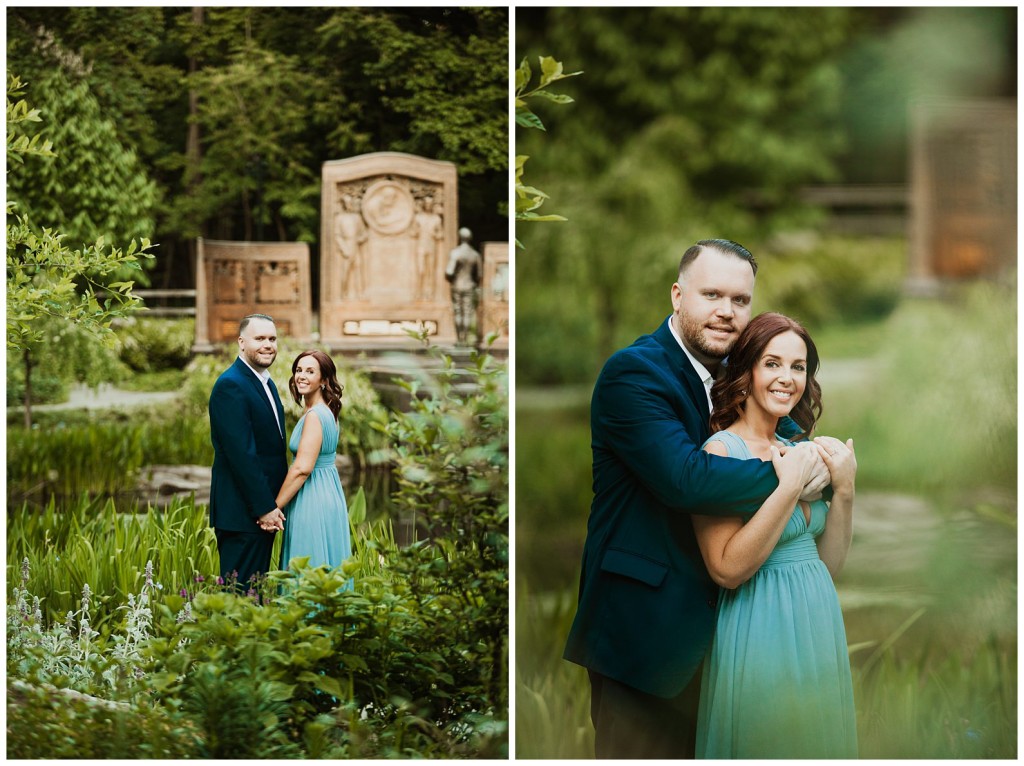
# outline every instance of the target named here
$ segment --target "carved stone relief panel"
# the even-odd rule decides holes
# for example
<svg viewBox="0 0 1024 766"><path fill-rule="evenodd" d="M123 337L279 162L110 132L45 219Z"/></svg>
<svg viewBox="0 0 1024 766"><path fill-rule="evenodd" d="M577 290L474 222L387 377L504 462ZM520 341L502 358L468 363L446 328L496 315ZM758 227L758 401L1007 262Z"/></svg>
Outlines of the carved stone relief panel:
<svg viewBox="0 0 1024 766"><path fill-rule="evenodd" d="M196 351L212 350L213 344L233 342L237 337L238 322L247 314L264 313L273 316L279 335L308 341L312 332L312 308L309 248L305 243L264 243L220 241L198 239L197 244Z"/></svg>
<svg viewBox="0 0 1024 766"><path fill-rule="evenodd" d="M455 336L444 273L446 255L456 242L456 169L452 164L399 153L385 152L325 163L323 168L320 327L325 344L341 347L415 345L402 328L410 327L425 328L437 342L447 342Z"/></svg>

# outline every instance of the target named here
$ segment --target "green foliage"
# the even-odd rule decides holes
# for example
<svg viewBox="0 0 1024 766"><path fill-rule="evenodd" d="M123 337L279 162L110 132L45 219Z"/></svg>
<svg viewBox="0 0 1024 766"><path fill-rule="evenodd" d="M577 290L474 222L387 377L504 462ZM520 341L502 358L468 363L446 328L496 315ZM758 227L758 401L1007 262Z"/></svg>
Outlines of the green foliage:
<svg viewBox="0 0 1024 766"><path fill-rule="evenodd" d="M866 402L861 388L825 392L825 411L820 428L857 438L859 474L874 486L922 492L950 498L979 485L1014 489L1017 475L1017 339L1013 328L1017 326L1016 285L980 283L957 289L947 302L904 300L887 322L884 339L876 350L876 374L871 377L871 387L886 394ZM971 382L970 406L964 407L963 380L964 370L985 370Z"/></svg>
<svg viewBox="0 0 1024 766"><path fill-rule="evenodd" d="M84 247L101 239L114 242L150 238L153 233L153 210L157 202L157 188L147 177L135 153L122 145L114 122L105 115L86 82L73 80L60 69L52 69L32 83L33 101L43 105L42 114L45 121L45 134L57 149L56 157L29 158L23 163L14 162L8 175L8 196L18 201L18 209L38 232L42 226L59 230L72 247ZM144 272L121 271L122 277L145 280Z"/></svg>
<svg viewBox="0 0 1024 766"><path fill-rule="evenodd" d="M297 57L261 49L249 39L235 46L225 66L205 68L189 76L190 85L205 107L199 112L199 122L206 146L198 169L203 179L196 197L180 199L179 204L191 206L190 218L201 221L200 211L224 209L241 199L244 221L244 240L254 239L254 223L271 224L271 208L300 222L303 238L310 242L317 237L319 183L308 148L301 139L306 126L305 100L316 79L302 69Z"/></svg>
<svg viewBox="0 0 1024 766"><path fill-rule="evenodd" d="M319 739L318 748L334 752L334 757L406 757L412 754L440 757L474 753L486 739L479 721L466 713L479 703L458 670L459 655L472 647L448 644L442 638L453 631L447 625L467 618L448 596L418 588L404 578L405 570L358 578L356 590L346 589L347 572L360 568L356 563L332 571L303 569L300 562L270 578L281 594L261 608L250 599L216 593L198 595L191 606L195 621L178 622L171 609L162 609L158 629L162 637L151 642L153 687L161 697L185 699L185 709L196 713L208 743L216 736L226 750L210 746L210 757L226 754L242 734L293 743ZM237 707L253 715L239 716L223 704L225 693L229 699L250 697ZM233 722L225 726L226 712L231 711ZM258 749L250 755L265 757Z"/></svg>
<svg viewBox="0 0 1024 766"><path fill-rule="evenodd" d="M42 510L28 506L9 510L8 561L8 582L17 582L16 573L23 559L30 561L31 575L23 587L42 600L48 623L61 620L68 611L75 611L82 590L87 584L94 594L91 627L107 635L122 619L116 608L143 585L147 563L152 562L163 580L157 589L166 594L177 594L182 588L193 589L196 576L207 578L218 571L216 539L209 525L207 509L189 502L173 502L163 511L135 507L130 513L118 513L112 501L82 499L59 503L52 499Z"/></svg>
<svg viewBox="0 0 1024 766"><path fill-rule="evenodd" d="M16 215L14 223L7 223L7 348L20 350L39 342L45 331L36 327L38 320L47 318L58 319L91 328L100 339L108 339L110 322L137 307L140 301L131 294L133 283L129 281L102 282L125 270L141 272L138 259L152 257L144 252L150 244L144 237L140 249L133 240L125 252L115 248L107 253L102 234L97 238L94 245L85 245L79 250L72 250L63 244L64 235L48 228L38 231L31 227L26 216ZM12 74L7 82L8 159L20 159L19 148L26 144L17 132L23 123L38 120L38 110L30 110L19 97L23 94L21 82ZM29 141L30 154L45 154L38 142ZM14 204L12 194L8 201L8 213Z"/></svg>
<svg viewBox="0 0 1024 766"><path fill-rule="evenodd" d="M754 304L755 312L778 311L798 319L814 333L822 326L882 320L889 316L899 302L906 273L906 241L902 238L806 236L789 238L778 237L768 243L756 254L761 268L758 273Z"/></svg>
<svg viewBox="0 0 1024 766"><path fill-rule="evenodd" d="M531 87L532 69L525 57L516 71L515 102L515 118L517 126L541 130L545 129L541 120L528 106L529 99L541 99L560 104L572 103L573 99L569 96L552 92L547 88L550 84L559 80L578 75L583 72L564 73L563 64L550 57L544 56L539 59L541 71L538 83ZM544 192L526 184L523 179L525 164L529 157L525 155L516 155L516 221L565 221L564 217L556 215L542 215L536 212L548 197ZM517 245L521 246L517 238Z"/></svg>
<svg viewBox="0 0 1024 766"><path fill-rule="evenodd" d="M8 428L7 460L8 498L48 497L51 493L67 499L85 493L96 495L124 495L133 492L141 467L155 464L212 464L213 455L207 417L176 412L172 418L159 410L134 409L128 412L76 416L74 412L63 414L51 427L44 429Z"/></svg>
<svg viewBox="0 0 1024 766"><path fill-rule="evenodd" d="M195 336L194 319L177 319L151 318L136 315L118 322L115 326L119 358L135 372L147 372L185 368L191 358L191 348Z"/></svg>
<svg viewBox="0 0 1024 766"><path fill-rule="evenodd" d="M507 204L508 125L507 108L508 11L504 8L357 8L327 7L17 8L8 13L7 56L11 67L37 82L59 70L70 80L86 82L103 115L115 125L120 146L136 151L146 175L157 184L156 231L168 269L197 234L219 239L317 240L322 162L374 151L401 151L456 163L460 176L459 219L483 240L501 238L508 227L500 207Z"/></svg>
<svg viewBox="0 0 1024 766"><path fill-rule="evenodd" d="M659 8L640 11L630 8L571 8L527 9L517 16L517 42L522 56L552 48L589 72L575 83L573 120L547 126L541 152L539 131L526 131L516 151L534 157L530 164L532 182L560 201L559 210L572 224L531 230L531 247L517 257L517 294L517 319L539 329L548 318L544 313L554 301L566 304L548 324L546 335L565 338L581 324L593 326L588 364L562 383L587 380L616 348L650 329L670 311L668 295L682 251L698 239L722 236L741 242L758 255L757 245L777 231L808 227L815 222L797 193L801 185L836 179L834 159L842 147L836 57L850 32L850 10L843 8ZM522 335L519 353L546 383L560 373L540 359L550 359L551 341L533 333ZM589 64L600 60L600 72Z"/></svg>
<svg viewBox="0 0 1024 766"><path fill-rule="evenodd" d="M74 251L63 244L64 235L51 228L36 229L24 215L11 216L15 204L12 193L8 200L6 306L6 324L8 359L13 350L21 355L26 424L31 423L31 373L33 368L50 363L56 357L58 341L67 337L68 343L60 345L58 366L79 379L93 380L109 367L111 357L109 351L114 341L110 325L117 318L126 316L142 304L132 293L133 281L125 281L124 274L142 274L139 258L148 259L149 240L142 238L139 248L134 239L125 250L113 248L107 252L102 234L93 244ZM20 97L23 93L19 77L9 74L7 94L8 135L8 161L20 162L22 149L30 155L49 155L49 142L25 141L18 134L24 123L38 121L38 111L28 108Z"/></svg>
<svg viewBox="0 0 1024 766"><path fill-rule="evenodd" d="M441 370L426 381L398 381L414 395L409 413L394 413L387 427L395 466L397 489L394 498L396 509L412 512L425 523L435 547L420 550L414 547L407 552L412 583L433 581L430 588L453 600L468 623L449 623L449 644L474 647L459 663L469 682L490 705L507 704L508 560L508 371L488 354L473 351L465 368L458 367L450 356L440 354Z"/></svg>
<svg viewBox="0 0 1024 766"><path fill-rule="evenodd" d="M194 728L162 709L142 706L132 709L99 707L85 698L73 698L51 689L24 686L8 681L7 693L7 757L11 759L131 759L142 758L181 759L199 756L199 740Z"/></svg>
<svg viewBox="0 0 1024 766"><path fill-rule="evenodd" d="M237 596L193 574L182 580L136 563L142 550L161 557L164 566L205 567L215 561L191 559L196 531L212 539L210 529L192 529L188 520L166 551L152 547L152 523L173 527L204 512L188 503L169 510L165 521L133 518L125 533L139 551L109 550L97 540L95 556L85 555L75 541L92 539L111 524L110 507L92 507L82 514L101 523L67 523L51 509L46 520L15 519L25 538L44 539L57 528L67 544L48 543L43 550L13 543L26 553L20 580L8 603L8 675L34 687L65 686L98 698L93 703L115 702L125 715L146 718L152 706L166 717L152 713L156 731L145 730L149 747L169 747L160 729L172 729L191 743L194 757L468 757L507 757L504 687L497 698L490 697L487 635L473 636L473 599L444 589L453 567L438 548L421 544L400 552L387 524L356 523L353 556L340 569L308 569L305 560L294 560L289 571L273 573L262 589L262 607L253 595ZM111 570L126 583L94 594L85 583L81 605L60 603L52 583L67 582L79 593L76 574L86 568L97 581ZM74 716L46 724L75 730L81 724ZM114 731L113 752L135 740ZM41 744L19 729L12 737L29 741L46 753ZM9 583L19 580L16 564L11 563ZM31 726L31 718L17 718L18 725Z"/></svg>

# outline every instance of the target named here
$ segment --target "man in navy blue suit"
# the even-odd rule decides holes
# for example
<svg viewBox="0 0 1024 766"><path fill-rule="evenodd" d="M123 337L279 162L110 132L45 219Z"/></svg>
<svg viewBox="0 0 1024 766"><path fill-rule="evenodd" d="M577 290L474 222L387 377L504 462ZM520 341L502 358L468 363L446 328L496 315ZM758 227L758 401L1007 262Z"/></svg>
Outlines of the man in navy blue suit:
<svg viewBox="0 0 1024 766"><path fill-rule="evenodd" d="M685 251L671 293L673 312L658 328L610 356L595 385L591 408L594 495L585 542L577 611L563 657L587 668L591 682L596 755L601 758L693 758L699 685L698 670L714 630L718 588L706 571L689 514L734 515L756 511L779 484L772 463L712 456L700 448L710 435L710 390L720 366L749 321L757 263L747 249L730 240L702 240ZM829 479L823 461L803 496L817 497Z"/></svg>
<svg viewBox="0 0 1024 766"><path fill-rule="evenodd" d="M263 314L253 314L241 319L238 339L239 357L216 381L209 400L209 412L214 453L210 505L210 524L215 530L220 558L220 573L226 579L235 574L239 586L244 586L253 578L268 571L275 533L284 528L285 518L275 499L287 472L284 408L268 369L277 357L277 333L273 318Z"/></svg>

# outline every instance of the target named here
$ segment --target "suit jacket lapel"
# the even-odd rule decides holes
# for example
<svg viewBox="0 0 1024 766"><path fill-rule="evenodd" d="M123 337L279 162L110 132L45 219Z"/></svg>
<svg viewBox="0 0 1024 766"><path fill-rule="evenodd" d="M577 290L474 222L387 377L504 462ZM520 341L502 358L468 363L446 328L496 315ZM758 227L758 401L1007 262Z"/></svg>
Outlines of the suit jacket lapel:
<svg viewBox="0 0 1024 766"><path fill-rule="evenodd" d="M274 408L267 396L262 383L252 370L240 357L235 360L242 375L245 379L249 381L260 401L262 401L267 408L271 410L271 415L274 416ZM275 385L272 379L269 379L269 386L277 409L279 428L279 432L283 439L283 425L284 421L283 412L283 407Z"/></svg>
<svg viewBox="0 0 1024 766"><path fill-rule="evenodd" d="M284 437L284 411L283 404L278 391L277 387L272 378L270 378L268 382L276 406L282 439Z"/></svg>
<svg viewBox="0 0 1024 766"><path fill-rule="evenodd" d="M672 334L666 321L653 333L653 337L663 346L669 359L674 372L676 372L683 386L695 403L702 416L702 424L705 438L710 435L710 412L707 400L707 392L691 362Z"/></svg>

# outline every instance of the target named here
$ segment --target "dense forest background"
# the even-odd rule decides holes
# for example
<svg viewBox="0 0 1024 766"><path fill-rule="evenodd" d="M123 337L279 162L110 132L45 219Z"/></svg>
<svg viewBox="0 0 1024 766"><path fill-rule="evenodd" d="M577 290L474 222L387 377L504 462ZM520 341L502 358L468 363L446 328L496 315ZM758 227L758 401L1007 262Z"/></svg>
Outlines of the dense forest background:
<svg viewBox="0 0 1024 766"><path fill-rule="evenodd" d="M508 77L508 12L506 8L11 7L7 9L7 68L26 84L26 98L41 111L41 129L59 150L57 159L32 157L9 168L8 195L35 226L59 228L73 248L105 236L107 243L147 237L157 246L149 278L152 287L193 287L195 237L258 241L306 241L312 245L314 282L317 276L321 163L376 151L405 152L456 163L459 174L459 224L471 228L476 242L507 239Z"/></svg>
<svg viewBox="0 0 1024 766"><path fill-rule="evenodd" d="M899 220L907 211L909 109L916 99L1014 99L1017 86L1015 8L836 7L818 8L663 7L659 8L517 8L515 53L538 69L538 57L552 56L577 76L553 84L549 90L572 97L574 103L530 102L547 130L518 130L516 155L525 155L527 182L551 196L540 212L566 216L568 223L519 224L516 269L517 383L524 384L588 383L611 352L654 328L669 312L668 292L680 254L697 238L726 237L743 243L762 261L754 312L771 309L793 312L814 327L881 317L896 304L906 255L906 229L898 225L835 243L827 210L808 188L865 186L894 202L850 212Z"/></svg>

